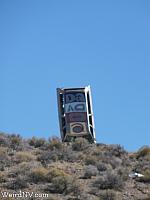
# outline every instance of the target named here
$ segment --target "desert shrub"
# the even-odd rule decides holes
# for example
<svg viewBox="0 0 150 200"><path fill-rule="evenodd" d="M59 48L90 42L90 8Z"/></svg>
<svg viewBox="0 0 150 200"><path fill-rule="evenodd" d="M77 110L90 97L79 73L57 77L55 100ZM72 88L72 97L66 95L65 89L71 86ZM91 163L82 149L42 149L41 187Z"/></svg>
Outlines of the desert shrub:
<svg viewBox="0 0 150 200"><path fill-rule="evenodd" d="M28 186L27 179L26 181L25 177L21 176L18 176L16 179L10 182L8 182L6 186L8 190L9 189L15 190L27 188Z"/></svg>
<svg viewBox="0 0 150 200"><path fill-rule="evenodd" d="M19 134L15 135L17 134L11 134L10 136L9 134L10 143L10 147L15 150L17 150L22 141L22 139L20 135Z"/></svg>
<svg viewBox="0 0 150 200"><path fill-rule="evenodd" d="M66 194L71 194L75 196L76 198L81 197L82 193L83 195L84 190L84 186L75 178L70 177L70 181L69 179L67 186Z"/></svg>
<svg viewBox="0 0 150 200"><path fill-rule="evenodd" d="M31 161L29 162L22 162L17 165L17 167L13 167L15 168L11 169L11 173L12 173L16 176L20 175L27 176L28 176L33 168L35 168L42 167L41 163L40 163L36 161Z"/></svg>
<svg viewBox="0 0 150 200"><path fill-rule="evenodd" d="M64 146L64 148L63 148L61 157L58 158L61 160L71 162L76 162L80 160L84 160L85 156L83 153L84 152L80 152L72 151L72 147L70 146Z"/></svg>
<svg viewBox="0 0 150 200"><path fill-rule="evenodd" d="M61 175L54 177L51 181L51 185L47 187L47 189L46 190L52 193L66 194L70 194L70 193L75 196L79 196L83 192L82 189L82 188L78 181L71 177L72 176L66 175Z"/></svg>
<svg viewBox="0 0 150 200"><path fill-rule="evenodd" d="M70 156L71 156L69 161L74 162L81 162L79 161L83 162L84 162L84 161L86 157L86 155L82 152L77 152L79 153L75 152L77 153L73 152Z"/></svg>
<svg viewBox="0 0 150 200"><path fill-rule="evenodd" d="M51 182L53 178L60 176L67 176L67 175L63 170L55 168L52 168L52 170L51 168L47 174L47 179L50 183Z"/></svg>
<svg viewBox="0 0 150 200"><path fill-rule="evenodd" d="M137 153L136 157L137 159L145 157L147 157L150 162L150 147L149 146L145 146L141 148L140 148Z"/></svg>
<svg viewBox="0 0 150 200"><path fill-rule="evenodd" d="M52 162L53 160L55 162L59 160L62 155L62 153L57 151L58 150L52 150L54 151L47 150L49 151L44 151L41 153L42 154L38 156L37 159L39 161L43 164L47 164Z"/></svg>
<svg viewBox="0 0 150 200"><path fill-rule="evenodd" d="M124 147L121 147L123 146L116 144L118 145L110 145L108 149L109 149L109 151L113 156L117 156L120 157L125 154L126 154L126 150L125 152Z"/></svg>
<svg viewBox="0 0 150 200"><path fill-rule="evenodd" d="M101 160L103 163L111 165L112 168L114 169L118 167L122 164L122 162L121 158L117 157L111 155L106 153L107 154L104 153L101 158Z"/></svg>
<svg viewBox="0 0 150 200"><path fill-rule="evenodd" d="M117 169L116 172L119 176L119 178L120 176L123 181L127 181L127 180L129 176L129 170L127 168L123 168L121 167Z"/></svg>
<svg viewBox="0 0 150 200"><path fill-rule="evenodd" d="M85 165L96 165L97 163L97 158L94 156L90 155L86 157L85 158Z"/></svg>
<svg viewBox="0 0 150 200"><path fill-rule="evenodd" d="M114 156L110 158L109 157L108 164L110 164L111 165L113 169L117 168L122 165L122 160L119 158Z"/></svg>
<svg viewBox="0 0 150 200"><path fill-rule="evenodd" d="M32 138L28 140L29 145L34 146L34 148L37 140L37 138L33 136Z"/></svg>
<svg viewBox="0 0 150 200"><path fill-rule="evenodd" d="M70 193L76 196L77 195L81 194L82 187L81 186L77 180L63 171L63 170L55 168L51 168L53 169L49 169L49 171L47 175L47 179L51 184L47 186L45 190L51 193L68 194Z"/></svg>
<svg viewBox="0 0 150 200"><path fill-rule="evenodd" d="M107 172L106 175L102 176L104 177L100 177L94 182L94 186L100 189L117 189L115 190L123 188L123 181L121 177L115 173L113 173Z"/></svg>
<svg viewBox="0 0 150 200"><path fill-rule="evenodd" d="M66 192L68 187L69 177L70 176L57 176L53 178L51 182L52 183L50 187L45 190L47 190L52 193L57 193L61 194Z"/></svg>
<svg viewBox="0 0 150 200"><path fill-rule="evenodd" d="M107 169L107 165L104 163L100 161L99 161L96 166L97 166L98 171L102 172L100 171L106 171Z"/></svg>
<svg viewBox="0 0 150 200"><path fill-rule="evenodd" d="M18 145L17 151L30 151L34 150L34 147L30 145L29 145L28 141L24 139L23 141L22 139L22 141L19 146Z"/></svg>
<svg viewBox="0 0 150 200"><path fill-rule="evenodd" d="M144 159L144 160L141 161L140 159L138 162L134 162L136 163L134 166L133 170L135 171L143 174L145 170L146 172L147 169L150 170L150 162Z"/></svg>
<svg viewBox="0 0 150 200"><path fill-rule="evenodd" d="M43 146L46 142L44 138L37 138L33 136L32 138L28 140L29 145L34 146L36 148Z"/></svg>
<svg viewBox="0 0 150 200"><path fill-rule="evenodd" d="M29 175L30 180L35 183L42 182L47 182L47 178L48 170L47 169L43 167L39 167L39 168L32 169Z"/></svg>
<svg viewBox="0 0 150 200"><path fill-rule="evenodd" d="M22 141L22 137L18 134L10 134L12 135L6 134L1 132L0 135L0 146L8 147L13 149L16 150L17 150Z"/></svg>
<svg viewBox="0 0 150 200"><path fill-rule="evenodd" d="M91 176L95 176L98 175L98 171L96 167L92 165L88 165L85 169L84 178L88 178L86 179L93 177Z"/></svg>
<svg viewBox="0 0 150 200"><path fill-rule="evenodd" d="M78 153L71 150L73 149L68 147L67 148L65 147L63 151L63 155L62 160L67 161L76 161L78 158Z"/></svg>
<svg viewBox="0 0 150 200"><path fill-rule="evenodd" d="M0 146L5 147L9 147L10 145L10 141L5 133L0 132Z"/></svg>
<svg viewBox="0 0 150 200"><path fill-rule="evenodd" d="M6 181L6 174L5 173L0 171L0 183L2 183Z"/></svg>
<svg viewBox="0 0 150 200"><path fill-rule="evenodd" d="M5 160L6 158L7 156L8 158L7 152L7 148L5 147L0 147L0 160Z"/></svg>
<svg viewBox="0 0 150 200"><path fill-rule="evenodd" d="M75 151L82 151L88 148L89 146L89 144L88 140L84 139L86 138L79 137L81 138L76 138L74 142L72 144L72 149Z"/></svg>
<svg viewBox="0 0 150 200"><path fill-rule="evenodd" d="M7 147L0 147L0 167L2 171L6 168L5 167L11 166L9 165L11 164L10 157L8 156L7 149L8 151Z"/></svg>
<svg viewBox="0 0 150 200"><path fill-rule="evenodd" d="M0 171L5 171L5 164L1 162L0 163Z"/></svg>
<svg viewBox="0 0 150 200"><path fill-rule="evenodd" d="M49 148L51 150L57 149L58 150L62 150L63 148L63 144L59 138L57 137L53 137L49 139L48 149Z"/></svg>
<svg viewBox="0 0 150 200"><path fill-rule="evenodd" d="M92 155L97 156L97 157L101 156L102 152L103 153L101 148L100 147L95 145L96 144L93 144L91 150Z"/></svg>
<svg viewBox="0 0 150 200"><path fill-rule="evenodd" d="M84 160L84 156L85 157L83 153L81 152L76 152L72 151L73 150L66 147L61 150L61 151L57 149L49 150L47 151L43 151L37 158L37 160L41 162L44 165L46 165L52 162L53 161L55 162L59 160L67 161L72 162L77 162L79 160Z"/></svg>
<svg viewBox="0 0 150 200"><path fill-rule="evenodd" d="M53 191L59 193L63 193L67 190L67 186L68 182L67 177L63 176L59 176L54 178L53 177L52 184Z"/></svg>
<svg viewBox="0 0 150 200"><path fill-rule="evenodd" d="M144 171L146 172L143 173L144 176L136 179L141 182L150 183L150 169L148 169Z"/></svg>
<svg viewBox="0 0 150 200"><path fill-rule="evenodd" d="M15 159L17 163L25 162L29 162L33 160L35 160L35 156L33 155L29 152L23 152L19 151L21 152L17 152L15 156Z"/></svg>
<svg viewBox="0 0 150 200"><path fill-rule="evenodd" d="M116 200L117 199L117 195L115 191L111 190L107 190L105 191L101 191L99 195L100 199L101 200Z"/></svg>

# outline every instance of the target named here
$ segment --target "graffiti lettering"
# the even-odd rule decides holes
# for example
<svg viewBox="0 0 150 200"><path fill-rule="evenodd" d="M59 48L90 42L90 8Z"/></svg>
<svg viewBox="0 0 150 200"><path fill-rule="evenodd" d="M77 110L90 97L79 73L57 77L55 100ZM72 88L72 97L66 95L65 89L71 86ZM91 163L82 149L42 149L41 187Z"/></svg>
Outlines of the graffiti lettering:
<svg viewBox="0 0 150 200"><path fill-rule="evenodd" d="M75 122L87 122L87 113L85 112L74 112L70 113L66 113L65 118L66 118L66 122L68 123Z"/></svg>
<svg viewBox="0 0 150 200"><path fill-rule="evenodd" d="M74 110L74 108L70 105L68 105L68 109L67 107L66 112L73 112Z"/></svg>
<svg viewBox="0 0 150 200"><path fill-rule="evenodd" d="M65 111L66 113L75 112L86 112L86 107L85 103L79 103L75 102L73 103L65 104Z"/></svg>
<svg viewBox="0 0 150 200"><path fill-rule="evenodd" d="M86 124L84 123L70 123L71 134L72 133L82 133L86 134L86 130L87 132L86 128Z"/></svg>
<svg viewBox="0 0 150 200"><path fill-rule="evenodd" d="M80 102L85 102L85 97L84 93L66 93L65 96L65 103Z"/></svg>
<svg viewBox="0 0 150 200"><path fill-rule="evenodd" d="M79 104L75 105L75 111L84 111L85 105L83 104Z"/></svg>

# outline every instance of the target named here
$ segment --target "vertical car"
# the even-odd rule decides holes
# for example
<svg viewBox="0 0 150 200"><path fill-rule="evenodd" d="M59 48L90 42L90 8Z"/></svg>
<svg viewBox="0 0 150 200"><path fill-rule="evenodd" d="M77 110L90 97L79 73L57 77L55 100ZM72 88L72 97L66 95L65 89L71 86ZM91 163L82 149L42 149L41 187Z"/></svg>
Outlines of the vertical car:
<svg viewBox="0 0 150 200"><path fill-rule="evenodd" d="M76 138L79 137L83 137L90 141L88 142L95 143L96 140L95 135L94 119L92 105L91 91L90 86L86 86L88 87L80 88L57 88L57 92L58 110L59 121L61 136L63 142L68 142L72 141Z"/></svg>

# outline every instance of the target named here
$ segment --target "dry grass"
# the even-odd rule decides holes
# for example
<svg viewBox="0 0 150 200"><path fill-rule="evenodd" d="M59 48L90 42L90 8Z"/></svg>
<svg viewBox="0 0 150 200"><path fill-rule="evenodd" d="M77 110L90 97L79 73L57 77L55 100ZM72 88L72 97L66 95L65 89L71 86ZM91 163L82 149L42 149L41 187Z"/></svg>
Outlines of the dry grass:
<svg viewBox="0 0 150 200"><path fill-rule="evenodd" d="M17 152L15 156L15 161L18 163L25 162L29 162L35 160L35 157L32 153L28 152Z"/></svg>
<svg viewBox="0 0 150 200"><path fill-rule="evenodd" d="M40 168L36 168L32 170L31 171L30 176L30 180L35 183L42 182L47 182L48 178L47 176L49 171L43 167L38 167Z"/></svg>

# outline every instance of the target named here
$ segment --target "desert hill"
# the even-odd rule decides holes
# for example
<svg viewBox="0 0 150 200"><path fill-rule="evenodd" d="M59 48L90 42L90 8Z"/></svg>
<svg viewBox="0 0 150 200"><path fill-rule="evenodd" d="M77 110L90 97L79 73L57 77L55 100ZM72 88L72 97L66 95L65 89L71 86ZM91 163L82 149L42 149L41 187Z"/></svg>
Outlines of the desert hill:
<svg viewBox="0 0 150 200"><path fill-rule="evenodd" d="M150 147L146 146L141 148L136 152L131 153L126 151L121 145L89 144L88 141L82 138L77 138L73 143L62 143L60 139L56 137L51 138L48 140L33 137L27 140L16 134L8 134L1 132L0 137L0 199L8 200L9 199L27 199L31 200L35 199L62 200L150 200ZM145 176L140 177L134 176L135 172Z"/></svg>

